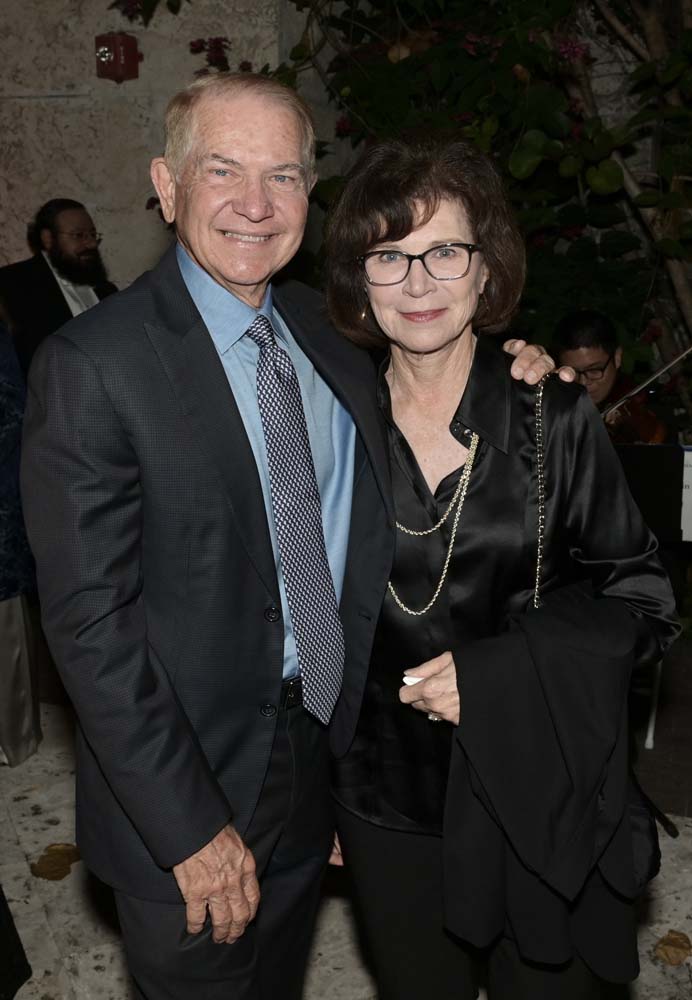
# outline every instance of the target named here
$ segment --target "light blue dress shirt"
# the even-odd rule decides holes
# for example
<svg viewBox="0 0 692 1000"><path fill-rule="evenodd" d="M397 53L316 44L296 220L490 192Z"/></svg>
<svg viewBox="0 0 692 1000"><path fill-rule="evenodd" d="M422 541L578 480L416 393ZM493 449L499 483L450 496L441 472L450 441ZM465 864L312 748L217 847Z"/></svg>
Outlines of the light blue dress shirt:
<svg viewBox="0 0 692 1000"><path fill-rule="evenodd" d="M280 593L284 626L284 679L299 673L295 642L284 584L272 508L267 455L256 391L256 371L260 348L245 333L258 314L265 315L272 324L278 341L290 356L298 377L321 502L323 526L328 560L338 602L342 591L348 542L352 497L355 441L355 426L352 419L300 348L278 312L273 308L271 286L267 291L261 308L256 310L227 291L193 261L182 246L177 244L177 257L183 280L214 342L244 424L257 466L273 548Z"/></svg>

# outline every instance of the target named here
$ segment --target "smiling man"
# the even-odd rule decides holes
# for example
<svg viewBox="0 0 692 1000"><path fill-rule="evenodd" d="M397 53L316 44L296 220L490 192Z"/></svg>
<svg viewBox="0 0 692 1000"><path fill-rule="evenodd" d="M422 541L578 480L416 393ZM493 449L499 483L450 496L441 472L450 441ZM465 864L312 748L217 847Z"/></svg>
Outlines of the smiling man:
<svg viewBox="0 0 692 1000"><path fill-rule="evenodd" d="M266 77L245 74L207 77L174 97L167 112L165 156L152 162L152 175L166 219L175 223L177 240L155 269L45 343L32 368L24 454L23 487L27 525L37 561L46 633L78 717L78 838L86 864L115 890L127 954L138 996L160 1000L298 999L332 832L328 787L329 749L342 754L352 740L374 630L392 559L394 521L370 357L337 335L326 319L321 297L298 283L274 288L271 280L300 247L314 175L314 134L309 111L296 94ZM534 363L533 382L551 363L526 348L519 375Z"/></svg>

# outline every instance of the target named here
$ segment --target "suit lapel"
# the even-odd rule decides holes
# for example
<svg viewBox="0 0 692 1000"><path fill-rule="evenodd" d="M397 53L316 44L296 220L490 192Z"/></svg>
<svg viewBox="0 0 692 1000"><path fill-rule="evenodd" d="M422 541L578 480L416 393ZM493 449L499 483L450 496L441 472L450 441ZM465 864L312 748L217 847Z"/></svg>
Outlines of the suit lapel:
<svg viewBox="0 0 692 1000"><path fill-rule="evenodd" d="M38 254L34 257L36 276L36 285L31 289L30 294L35 296L39 291L40 310L45 319L45 333L53 332L73 318L71 311L56 279L42 255Z"/></svg>
<svg viewBox="0 0 692 1000"><path fill-rule="evenodd" d="M326 317L316 322L315 310L311 309L308 316L293 296L289 297L279 289L274 290L274 303L300 346L345 408L349 411L363 440L385 507L392 522L394 518L387 443L385 428L378 409L374 387L374 375L372 381L363 378L362 367L354 364L353 353L356 349L336 333Z"/></svg>
<svg viewBox="0 0 692 1000"><path fill-rule="evenodd" d="M242 543L262 580L275 601L279 601L275 562L265 512L264 499L253 453L236 403L214 344L182 280L173 251L167 254L152 276L157 284L162 324L146 324L147 333L160 359L198 445L216 468Z"/></svg>

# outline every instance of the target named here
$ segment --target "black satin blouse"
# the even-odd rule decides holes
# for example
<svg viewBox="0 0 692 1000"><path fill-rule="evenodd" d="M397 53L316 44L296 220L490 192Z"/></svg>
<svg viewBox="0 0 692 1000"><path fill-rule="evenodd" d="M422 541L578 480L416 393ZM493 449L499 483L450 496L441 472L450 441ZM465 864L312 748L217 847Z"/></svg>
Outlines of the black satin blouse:
<svg viewBox="0 0 692 1000"><path fill-rule="evenodd" d="M408 832L440 835L454 727L446 722L430 722L425 714L401 703L398 696L404 670L453 649L461 682L461 723L463 727L463 646L507 630L512 616L526 612L532 599L535 576L537 509L536 505L534 388L510 378L511 360L488 335L479 337L466 390L450 426L450 433L468 447L473 431L480 439L446 581L436 604L424 616L412 617L401 610L388 592L378 625L359 725L350 752L335 765L335 797L344 807L377 825ZM549 590L584 578L590 580L597 595L623 599L638 622L640 659L656 658L677 633L672 593L657 558L655 540L641 520L598 412L582 389L551 378L544 392L546 496L546 533L542 588ZM393 421L385 374L386 361L379 374L379 402L388 426L391 471L397 521L416 530L431 528L445 512L456 488L462 468L443 479L433 496L406 440ZM450 542L451 517L440 530L420 538L397 532L392 582L402 601L414 610L425 606L435 591Z"/></svg>

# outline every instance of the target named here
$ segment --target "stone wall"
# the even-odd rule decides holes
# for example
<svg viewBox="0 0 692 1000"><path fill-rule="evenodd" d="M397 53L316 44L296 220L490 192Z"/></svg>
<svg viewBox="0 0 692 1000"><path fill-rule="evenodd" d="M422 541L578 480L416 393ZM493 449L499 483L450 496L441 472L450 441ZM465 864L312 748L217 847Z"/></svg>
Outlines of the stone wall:
<svg viewBox="0 0 692 1000"><path fill-rule="evenodd" d="M104 236L102 252L112 278L121 288L155 262L171 237L156 213L144 209L152 190L147 172L151 158L161 152L163 110L171 93L191 80L204 58L188 54L188 42L195 37L228 36L232 43L230 58L233 66L248 58L257 68L267 62L275 66L285 45L280 39L280 19L285 0L195 0L174 17L163 6L149 27L131 26L117 11L108 10L108 0L0 0L0 232L0 265L28 256L25 238L26 224L41 204L52 197L72 197L84 202ZM113 30L126 30L137 36L143 57L138 80L118 84L95 77L94 36Z"/></svg>

